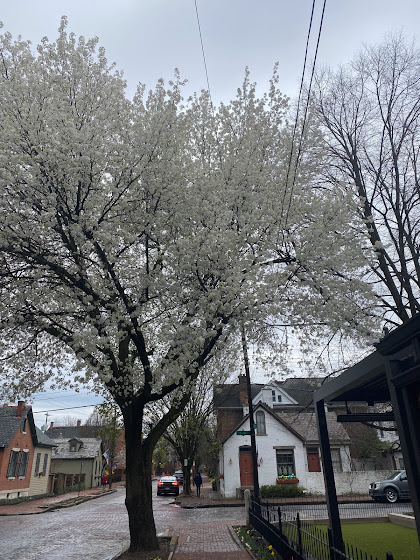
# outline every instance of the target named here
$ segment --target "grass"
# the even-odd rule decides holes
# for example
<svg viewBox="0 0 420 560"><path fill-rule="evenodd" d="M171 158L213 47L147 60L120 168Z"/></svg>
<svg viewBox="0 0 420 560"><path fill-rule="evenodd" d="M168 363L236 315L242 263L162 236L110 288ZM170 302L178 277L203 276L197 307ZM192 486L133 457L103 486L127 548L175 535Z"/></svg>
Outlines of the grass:
<svg viewBox="0 0 420 560"><path fill-rule="evenodd" d="M388 522L382 523L367 523L345 524L342 525L343 540L348 544L354 546L358 549L381 560L385 560L387 551L391 551L395 560L420 560L420 555L419 544L416 530L398 525ZM326 530L326 526L318 526L321 530Z"/></svg>

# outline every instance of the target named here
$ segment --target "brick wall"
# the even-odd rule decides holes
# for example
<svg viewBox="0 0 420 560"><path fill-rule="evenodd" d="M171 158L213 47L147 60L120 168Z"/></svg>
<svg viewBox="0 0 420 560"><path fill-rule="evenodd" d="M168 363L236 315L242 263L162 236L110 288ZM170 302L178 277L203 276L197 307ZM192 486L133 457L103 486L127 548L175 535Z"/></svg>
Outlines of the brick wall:
<svg viewBox="0 0 420 560"><path fill-rule="evenodd" d="M217 435L219 439L222 439L233 431L243 417L243 409L217 409Z"/></svg>

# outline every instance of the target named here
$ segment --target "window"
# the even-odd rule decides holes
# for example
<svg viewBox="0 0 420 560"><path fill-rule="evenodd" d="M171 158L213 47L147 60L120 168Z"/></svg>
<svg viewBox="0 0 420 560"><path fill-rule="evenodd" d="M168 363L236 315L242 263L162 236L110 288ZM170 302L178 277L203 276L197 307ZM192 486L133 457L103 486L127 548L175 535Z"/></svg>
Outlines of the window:
<svg viewBox="0 0 420 560"><path fill-rule="evenodd" d="M280 402L278 403L282 402L282 397L279 393L277 396L277 402Z"/></svg>
<svg viewBox="0 0 420 560"><path fill-rule="evenodd" d="M16 468L18 463L19 453L21 452L12 450L10 454L9 462L7 472L7 476L8 478L17 476L16 475Z"/></svg>
<svg viewBox="0 0 420 560"><path fill-rule="evenodd" d="M39 474L39 470L41 457L41 453L37 453L36 462L35 467L34 476L38 476Z"/></svg>
<svg viewBox="0 0 420 560"><path fill-rule="evenodd" d="M21 432L25 434L26 432L26 428L27 420L26 417L23 421Z"/></svg>
<svg viewBox="0 0 420 560"><path fill-rule="evenodd" d="M48 454L44 454L43 470L42 471L43 476L46 476L47 472L48 456Z"/></svg>
<svg viewBox="0 0 420 560"><path fill-rule="evenodd" d="M72 441L70 444L70 450L71 452L75 452L76 450L76 443Z"/></svg>
<svg viewBox="0 0 420 560"><path fill-rule="evenodd" d="M285 450L277 450L276 452L277 468L277 472L278 476L296 474L295 471L294 458L294 454L293 450L283 449Z"/></svg>
<svg viewBox="0 0 420 560"><path fill-rule="evenodd" d="M275 402L276 400L276 394L275 390L272 390L272 401Z"/></svg>
<svg viewBox="0 0 420 560"><path fill-rule="evenodd" d="M18 476L23 478L26 476L28 463L29 456L29 452L27 451L21 451L20 454L20 458Z"/></svg>
<svg viewBox="0 0 420 560"><path fill-rule="evenodd" d="M331 454L332 464L334 472L342 472L342 466L340 449L335 448L337 449L331 449Z"/></svg>
<svg viewBox="0 0 420 560"><path fill-rule="evenodd" d="M256 414L257 434L266 434L265 420L265 416L264 412L260 411L259 410Z"/></svg>
<svg viewBox="0 0 420 560"><path fill-rule="evenodd" d="M12 450L10 455L8 467L7 472L7 477L10 478L18 476L21 477L25 477L27 470L29 455L29 451L17 450Z"/></svg>

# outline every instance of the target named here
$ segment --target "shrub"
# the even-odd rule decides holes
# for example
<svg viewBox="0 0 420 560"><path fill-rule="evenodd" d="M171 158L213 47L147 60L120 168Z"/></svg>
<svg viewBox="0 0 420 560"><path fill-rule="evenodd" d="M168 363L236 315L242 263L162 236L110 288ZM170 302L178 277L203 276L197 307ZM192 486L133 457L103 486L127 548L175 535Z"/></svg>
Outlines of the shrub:
<svg viewBox="0 0 420 560"><path fill-rule="evenodd" d="M263 485L260 489L261 498L272 498L276 497L283 498L296 497L304 495L304 488L300 486L296 485Z"/></svg>

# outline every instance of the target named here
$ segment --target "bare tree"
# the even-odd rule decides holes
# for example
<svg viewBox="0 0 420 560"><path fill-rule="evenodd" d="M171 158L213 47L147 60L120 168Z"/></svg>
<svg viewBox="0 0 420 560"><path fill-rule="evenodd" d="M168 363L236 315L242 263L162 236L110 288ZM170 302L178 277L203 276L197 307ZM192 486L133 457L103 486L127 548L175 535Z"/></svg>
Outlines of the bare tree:
<svg viewBox="0 0 420 560"><path fill-rule="evenodd" d="M335 72L325 71L319 74L314 96L314 105L326 139L329 162L327 169L327 179L340 189L354 190L358 214L364 225L366 236L373 253L366 252L370 261L371 281L375 284L385 320L392 324L404 322L420 311L420 200L419 179L420 53L413 43L409 43L399 34L387 38L383 44L375 47L366 47L353 62Z"/></svg>

